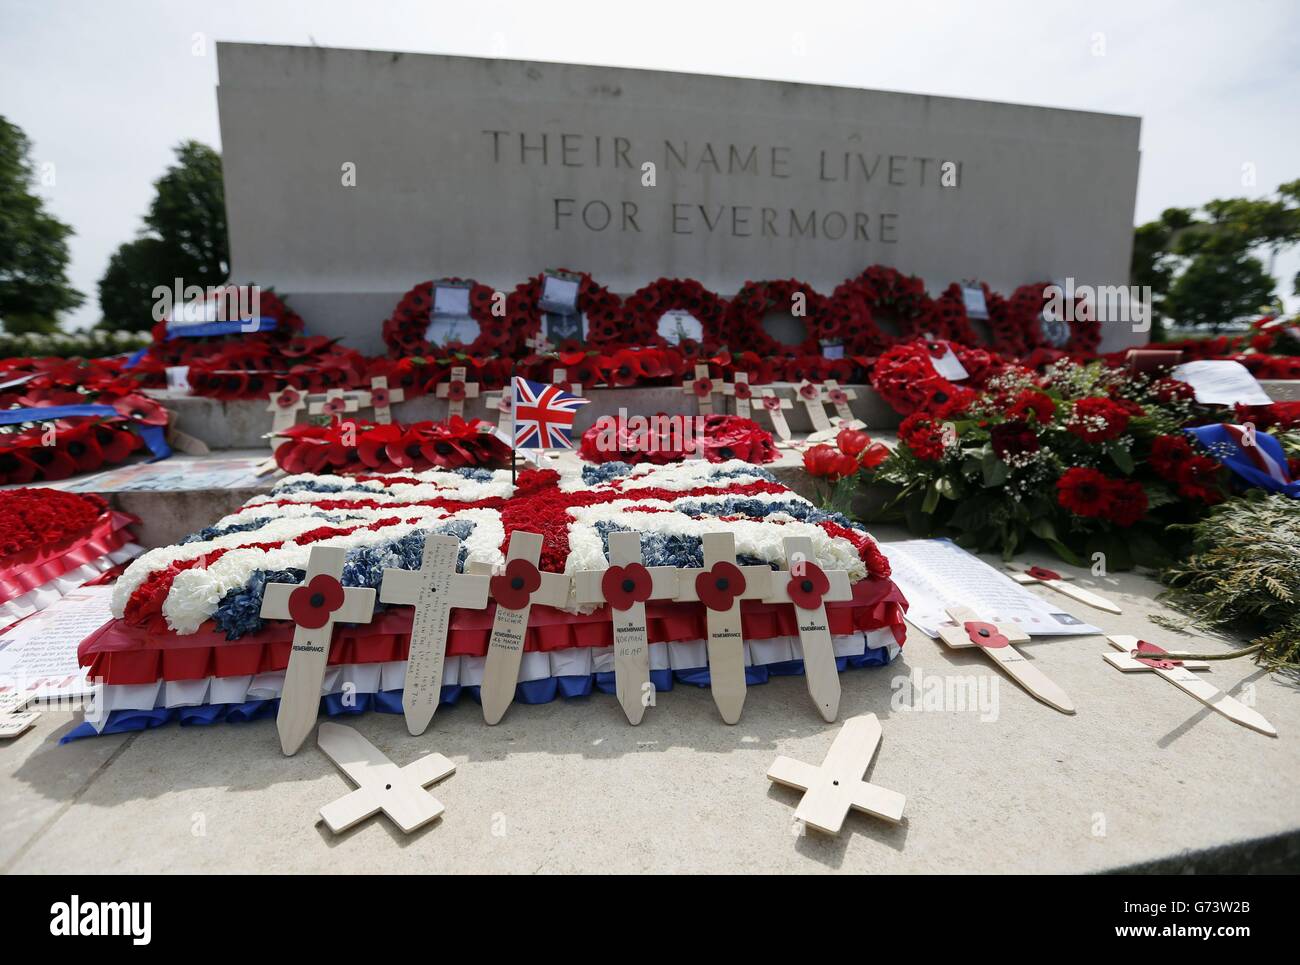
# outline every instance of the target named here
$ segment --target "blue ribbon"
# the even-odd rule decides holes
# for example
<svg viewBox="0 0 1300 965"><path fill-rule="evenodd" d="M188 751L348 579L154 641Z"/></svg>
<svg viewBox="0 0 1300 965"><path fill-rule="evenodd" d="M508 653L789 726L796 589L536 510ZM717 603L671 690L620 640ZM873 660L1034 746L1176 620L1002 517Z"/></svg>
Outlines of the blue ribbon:
<svg viewBox="0 0 1300 965"><path fill-rule="evenodd" d="M85 416L123 418L119 412L111 406L95 404L23 408L0 410L0 426L47 421L64 418ZM132 422L153 456L152 462L171 456L172 452L166 441L164 427L145 424L128 420Z"/></svg>
<svg viewBox="0 0 1300 965"><path fill-rule="evenodd" d="M1228 432L1223 424L1215 424L1184 430L1199 441L1212 455L1221 460L1230 471L1249 484L1261 487L1269 491L1300 499L1300 481L1292 480L1284 484L1279 482L1254 464L1242 448L1235 436ZM1254 434L1255 443L1261 451L1275 460L1287 474L1288 460L1281 444L1269 434L1258 430Z"/></svg>
<svg viewBox="0 0 1300 965"><path fill-rule="evenodd" d="M124 369L129 370L135 367L149 353L149 347L147 346L131 354L124 365Z"/></svg>
<svg viewBox="0 0 1300 965"><path fill-rule="evenodd" d="M260 316L255 319L220 321L191 325L168 327L167 341L182 337L200 337L241 333L247 333L274 330L279 322L277 318ZM255 322L255 327L250 327Z"/></svg>

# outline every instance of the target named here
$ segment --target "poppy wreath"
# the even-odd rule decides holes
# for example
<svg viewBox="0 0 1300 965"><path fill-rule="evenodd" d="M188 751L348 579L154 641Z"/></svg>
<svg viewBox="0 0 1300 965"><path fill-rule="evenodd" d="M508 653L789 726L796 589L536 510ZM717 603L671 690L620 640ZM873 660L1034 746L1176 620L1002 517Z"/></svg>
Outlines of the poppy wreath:
<svg viewBox="0 0 1300 965"><path fill-rule="evenodd" d="M192 394L221 400L258 399L286 387L317 393L336 388L368 387L366 359L358 353L322 336L310 336L276 344L260 341L231 342L214 355L190 363L188 377Z"/></svg>
<svg viewBox="0 0 1300 965"><path fill-rule="evenodd" d="M970 376L961 386L937 374L932 361L942 350L939 345L918 339L889 349L877 359L871 372L871 385L899 414L906 415L919 411L943 411L952 413L992 376L1002 371L1006 366L1000 358L985 350L947 342Z"/></svg>
<svg viewBox="0 0 1300 965"><path fill-rule="evenodd" d="M636 323L631 320L622 300L598 283L588 273L575 273L561 270L557 273L578 280L577 310L588 317L589 328L586 345L575 339L566 340L555 348L562 352L581 351L589 347L611 347L636 343ZM546 275L542 273L522 283L506 298L506 322L514 341L511 348L516 351L541 331L543 313L538 304Z"/></svg>
<svg viewBox="0 0 1300 965"><path fill-rule="evenodd" d="M258 317L275 319L275 326L272 330L249 333L242 332L209 336L168 338L168 328L166 319L155 324L151 331L153 341L148 350L149 355L166 366L185 365L222 351L223 347L231 343L258 341L275 344L290 340L300 335L304 327L303 319L270 289L259 289L256 310ZM233 319L239 317L238 307L249 305L251 298L246 287L231 290L238 295L227 296L233 303L226 316Z"/></svg>
<svg viewBox="0 0 1300 965"><path fill-rule="evenodd" d="M1023 335L1028 349L1042 349L1049 353L1093 356L1101 342L1101 325L1097 320L1079 318L1084 301L1076 297L1074 317L1069 323L1070 339L1063 349L1049 344L1044 337L1039 320L1049 300L1045 292L1052 285L1049 281L1019 286L1008 301L1009 326L1013 326Z"/></svg>
<svg viewBox="0 0 1300 965"><path fill-rule="evenodd" d="M729 304L726 327L729 345L735 350L753 352L760 356L786 358L821 354L820 336L826 323L823 317L827 309L827 299L806 283L793 279L746 283ZM804 337L798 344L782 343L767 333L762 326L765 315L775 311L795 312L796 307L801 312L794 317L802 319L805 328ZM797 300L803 295L802 304Z"/></svg>
<svg viewBox="0 0 1300 965"><path fill-rule="evenodd" d="M145 447L145 443L133 426L166 426L169 414L159 403L141 396L127 395L111 401L100 397L98 404L111 405L118 414L107 416L71 416L50 422L34 422L25 426L0 428L0 485L55 481L124 462L131 454ZM90 398L82 395L79 401L85 403Z"/></svg>
<svg viewBox="0 0 1300 965"><path fill-rule="evenodd" d="M585 461L593 463L620 462L630 464L650 463L660 465L684 461L686 457L684 434L679 424L667 417L621 420L605 415L584 433L579 446L579 454ZM703 434L693 439L705 459L713 464L738 459L755 465L776 461L779 455L772 435L752 420L730 415L711 415L703 418Z"/></svg>
<svg viewBox="0 0 1300 965"><path fill-rule="evenodd" d="M507 318L492 315L493 289L476 281L448 278L423 282L410 289L402 298L382 327L382 335L390 356L396 358L444 354L449 351L510 354L514 340ZM440 284L466 284L470 284L469 297L470 316L478 325L479 333L471 343L442 346L430 345L426 336L432 313L434 286Z"/></svg>
<svg viewBox="0 0 1300 965"><path fill-rule="evenodd" d="M878 350L925 334L934 310L934 303L927 293L922 279L917 276L907 276L889 266L873 265L854 278L847 281L840 287L841 297L847 297L846 288L855 291L862 304L857 313L858 324L866 328L865 336ZM879 326L881 319L890 319L898 329L897 335L886 331Z"/></svg>
<svg viewBox="0 0 1300 965"><path fill-rule="evenodd" d="M0 386L8 386L0 389L0 409L55 405L79 404L95 401L98 396L113 397L131 393L138 383L124 373L125 359L120 357L101 359L70 359L50 357L46 358L19 358L0 360Z"/></svg>
<svg viewBox="0 0 1300 965"><path fill-rule="evenodd" d="M281 435L286 439L275 450L276 464L288 474L310 473L366 474L425 470L433 468L503 468L509 464L510 450L496 435L485 430L489 424L477 419L467 420L454 416L445 423L378 424L361 420L338 421L322 426L302 424L286 429Z"/></svg>
<svg viewBox="0 0 1300 965"><path fill-rule="evenodd" d="M934 302L935 307L931 331L934 336L967 346L986 348L997 354L1010 358L1020 358L1028 349L1023 333L1017 325L1011 324L1007 300L991 290L987 284L980 283L988 313L987 323L989 338L983 337L971 321L965 306L962 285L954 281Z"/></svg>
<svg viewBox="0 0 1300 965"><path fill-rule="evenodd" d="M689 338L682 341L695 343L685 347L689 355L710 354L718 350L726 342L727 301L693 279L660 278L633 293L624 303L629 313L636 344L665 347L673 345L658 333L659 319L670 310L689 313L701 323L703 335L698 344Z"/></svg>
<svg viewBox="0 0 1300 965"><path fill-rule="evenodd" d="M688 366L688 359L677 348L666 347L639 349L618 348L607 352L563 351L545 356L531 355L521 363L518 373L531 380L549 384L554 382L557 370L564 369L566 383L590 388L600 384L616 387L656 384L679 384Z"/></svg>

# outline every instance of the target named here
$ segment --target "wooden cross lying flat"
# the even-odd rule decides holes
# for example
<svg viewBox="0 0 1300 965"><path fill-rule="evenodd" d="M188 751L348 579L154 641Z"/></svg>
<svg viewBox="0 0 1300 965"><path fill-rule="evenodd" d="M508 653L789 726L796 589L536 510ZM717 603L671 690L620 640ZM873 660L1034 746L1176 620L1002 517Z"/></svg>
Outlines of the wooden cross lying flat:
<svg viewBox="0 0 1300 965"><path fill-rule="evenodd" d="M697 399L699 415L714 415L713 395L722 394L723 390L717 381L711 378L708 365L701 363L695 365L693 378L688 379L683 383L682 390L686 395L693 396Z"/></svg>
<svg viewBox="0 0 1300 965"><path fill-rule="evenodd" d="M306 395L293 387L286 387L276 392L270 394L267 411L273 413L272 435L278 435L295 424L300 411L307 407Z"/></svg>
<svg viewBox="0 0 1300 965"><path fill-rule="evenodd" d="M747 419L751 417L751 400L753 392L748 380L748 374L744 372L734 372L732 383L724 383L722 389L723 395L734 397L735 412L736 416Z"/></svg>
<svg viewBox="0 0 1300 965"><path fill-rule="evenodd" d="M480 697L485 721L492 726L500 721L514 700L531 607L535 603L561 607L567 605L571 579L565 575L537 570L544 538L538 533L515 531L511 534L506 557L505 571L490 578L490 595L497 605L480 688Z"/></svg>
<svg viewBox="0 0 1300 965"><path fill-rule="evenodd" d="M741 609L741 600L761 600L771 593L772 571L767 565L737 566L735 560L735 541L732 532L706 533L702 538L704 569L681 569L677 597L678 601L698 601L704 604L707 624L707 647L711 693L723 720L729 724L736 724L741 717L747 689L744 664L744 645Z"/></svg>
<svg viewBox="0 0 1300 965"><path fill-rule="evenodd" d="M456 366L451 369L449 375L449 381L439 384L436 390L436 398L447 399L449 404L448 417L457 416L463 417L465 400L479 397L479 384L475 382L466 382L467 369L463 366Z"/></svg>
<svg viewBox="0 0 1300 965"><path fill-rule="evenodd" d="M373 588L342 587L340 580L346 556L345 548L316 545L311 548L304 582L300 585L269 583L265 587L260 616L265 619L291 619L296 625L277 716L277 727L284 755L296 754L317 721L324 673L327 665L335 622L368 623L372 619L375 593Z"/></svg>
<svg viewBox="0 0 1300 965"><path fill-rule="evenodd" d="M759 390L760 408L768 414L779 439L783 442L787 442L793 437L783 410L792 409L794 404L792 400L777 395L776 391L770 388L764 388Z"/></svg>
<svg viewBox="0 0 1300 965"><path fill-rule="evenodd" d="M777 757L767 774L770 781L806 791L794 814L795 819L826 833L838 834L850 808L895 823L901 820L906 800L905 795L865 782L863 778L881 740L882 728L874 713L849 718L836 736L823 764L819 768L785 756Z"/></svg>
<svg viewBox="0 0 1300 965"><path fill-rule="evenodd" d="M374 422L382 424L392 424L392 411L390 406L394 403L404 401L405 395L403 388L389 388L386 376L377 376L371 379L370 400L374 413Z"/></svg>
<svg viewBox="0 0 1300 965"><path fill-rule="evenodd" d="M1007 567L1011 572L1012 579L1023 585L1039 583L1078 601L1107 612L1118 614L1122 612L1119 606L1105 598L1082 587L1065 582L1072 577L1043 567L1033 566L1022 569L1017 565L1008 563Z"/></svg>
<svg viewBox="0 0 1300 965"><path fill-rule="evenodd" d="M805 406L814 429L815 433L829 433L834 430L825 410L826 392L823 385L805 379L795 386L796 397Z"/></svg>
<svg viewBox="0 0 1300 965"><path fill-rule="evenodd" d="M452 607L484 610L488 600L489 576L457 574L455 570L460 547L460 541L452 536L428 535L424 544L421 567L417 572L387 567L384 571L380 591L381 603L414 605L414 610L403 695L403 709L409 732L416 736L426 729L439 704L442 682L446 644Z"/></svg>
<svg viewBox="0 0 1300 965"><path fill-rule="evenodd" d="M679 569L669 566L644 567L642 560L641 535L636 532L611 532L608 538L608 557L610 566L605 570L581 571L574 574L577 603L607 603L612 623L615 676L617 698L631 724L639 724L653 691L650 675L649 647L644 603L650 599L672 599L676 597Z"/></svg>
<svg viewBox="0 0 1300 965"><path fill-rule="evenodd" d="M450 776L455 770L455 764L441 754L431 754L399 768L353 728L325 721L318 729L318 746L356 784L358 789L320 809L320 815L331 832L340 833L381 811L404 832L409 833L430 822L443 813L445 807L423 788Z"/></svg>
<svg viewBox="0 0 1300 965"><path fill-rule="evenodd" d="M1114 667L1125 672L1152 671L1218 713L1244 726L1269 736L1277 737L1277 730L1262 715L1219 690L1209 683L1193 674L1191 670L1209 670L1209 663L1204 661L1180 661L1161 658L1165 651L1161 648L1132 636L1112 635L1107 638L1111 645L1123 653L1104 653L1103 658Z"/></svg>
<svg viewBox="0 0 1300 965"><path fill-rule="evenodd" d="M945 644L953 648L978 647L1006 673L1033 697L1066 714L1075 714L1074 705L1066 693L1029 662L1010 643L1029 641L1030 636L1015 623L999 624L983 621L967 607L949 607L947 611L956 626L939 626L939 634Z"/></svg>
<svg viewBox="0 0 1300 965"><path fill-rule="evenodd" d="M803 655L805 675L809 693L823 718L828 722L836 720L841 693L837 665L824 602L851 600L853 595L847 572L842 570L823 570L816 565L811 539L807 537L785 537L783 541L787 564L787 570L773 572L767 603L793 603Z"/></svg>
<svg viewBox="0 0 1300 965"><path fill-rule="evenodd" d="M836 410L838 419L844 424L859 424L854 415L849 403L857 398L856 390L841 388L835 380L827 380L825 384L826 398Z"/></svg>

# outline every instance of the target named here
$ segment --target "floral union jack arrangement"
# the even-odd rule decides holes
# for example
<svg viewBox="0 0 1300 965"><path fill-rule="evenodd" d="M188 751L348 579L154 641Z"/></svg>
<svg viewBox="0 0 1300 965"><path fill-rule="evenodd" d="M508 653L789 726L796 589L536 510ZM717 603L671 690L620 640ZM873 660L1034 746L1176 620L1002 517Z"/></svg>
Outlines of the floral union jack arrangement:
<svg viewBox="0 0 1300 965"><path fill-rule="evenodd" d="M736 460L715 464L699 461L664 467L616 463L521 472L513 489L509 471L433 470L367 478L303 474L284 478L275 488L176 545L150 550L133 563L114 584L113 620L81 643L80 662L106 685L102 731L138 730L177 720L189 724L274 716L289 654L293 625L259 617L267 583L302 583L312 546L344 547L343 587L379 587L385 567L418 570L427 534L453 535L461 544L457 570L502 569L510 535L517 530L543 535L540 570L570 575L604 567L610 532L640 531L645 565L701 568L703 534L725 530L734 534L739 565L784 565L784 536L808 537L820 568L847 572L853 599L826 605L839 667L883 666L899 652L905 599L889 577L889 565L864 527L839 514L824 512L779 484L762 468ZM568 607L534 606L527 630L517 698L526 704L613 690L612 630L606 606L576 605L572 588ZM322 696L324 710L331 714L376 710L400 713L412 610L381 607L372 623L336 629ZM677 682L708 685L704 604L652 601L646 605L652 679L660 692ZM742 609L748 682L803 671L794 608L746 600ZM453 703L464 691L476 698L496 606L484 610L452 610L442 700ZM73 737L97 733L88 722Z"/></svg>

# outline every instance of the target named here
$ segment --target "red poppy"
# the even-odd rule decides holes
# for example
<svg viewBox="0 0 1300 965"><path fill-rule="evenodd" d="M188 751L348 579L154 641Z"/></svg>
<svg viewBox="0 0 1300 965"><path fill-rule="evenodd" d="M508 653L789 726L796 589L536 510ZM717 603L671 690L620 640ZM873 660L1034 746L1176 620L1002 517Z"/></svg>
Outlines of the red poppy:
<svg viewBox="0 0 1300 965"><path fill-rule="evenodd" d="M128 418L148 425L165 426L168 422L168 414L166 409L154 400L133 394L125 396L113 402L113 408L122 415Z"/></svg>
<svg viewBox="0 0 1300 965"><path fill-rule="evenodd" d="M309 629L318 629L326 625L332 613L338 610L344 603L344 591L338 579L327 574L319 574L308 583L298 587L290 593L288 607L291 619L299 626Z"/></svg>
<svg viewBox="0 0 1300 965"><path fill-rule="evenodd" d="M835 388L829 391L828 397L832 404L837 406L842 405L847 405L850 400L846 392L843 389Z"/></svg>
<svg viewBox="0 0 1300 965"><path fill-rule="evenodd" d="M821 606L823 596L830 590L830 582L822 569L814 563L803 561L791 570L791 578L787 585L787 592L794 604L802 609L813 610Z"/></svg>
<svg viewBox="0 0 1300 965"><path fill-rule="evenodd" d="M700 378L693 381L692 386L694 393L699 397L703 398L709 396L713 391L713 381L709 378Z"/></svg>
<svg viewBox="0 0 1300 965"><path fill-rule="evenodd" d="M292 387L286 387L278 393L275 400L278 407L284 409L292 408L300 401L301 395L297 390Z"/></svg>
<svg viewBox="0 0 1300 965"><path fill-rule="evenodd" d="M725 561L719 561L710 569L696 575L695 586L697 596L708 608L717 611L728 611L733 607L736 597L745 592L746 582L742 571L735 564Z"/></svg>
<svg viewBox="0 0 1300 965"><path fill-rule="evenodd" d="M343 414L346 410L346 400L341 397L333 397L324 402L322 410L326 415L335 416Z"/></svg>
<svg viewBox="0 0 1300 965"><path fill-rule="evenodd" d="M497 601L498 605L510 610L521 610L529 604L531 594L540 587L541 579L537 567L527 560L521 558L510 561L506 565L503 573L493 576L490 581L491 597Z"/></svg>
<svg viewBox="0 0 1300 965"><path fill-rule="evenodd" d="M963 624L963 628L972 642L981 647L991 649L998 649L1009 645L1009 641L997 628L994 624L980 621L968 621Z"/></svg>
<svg viewBox="0 0 1300 965"><path fill-rule="evenodd" d="M372 406L376 408L384 408L390 406L390 393L388 388L382 387L373 387L370 392Z"/></svg>
<svg viewBox="0 0 1300 965"><path fill-rule="evenodd" d="M782 408L781 404L782 400L779 396L774 394L770 395L764 395L761 400L763 407L769 411L776 411Z"/></svg>
<svg viewBox="0 0 1300 965"><path fill-rule="evenodd" d="M650 597L652 590L652 582L649 572L643 564L631 563L624 566L613 565L608 568L602 578L601 586L604 597L613 609L623 611L630 609L633 604L646 602Z"/></svg>
<svg viewBox="0 0 1300 965"><path fill-rule="evenodd" d="M812 401L817 401L820 397L820 386L811 382L806 382L797 389L800 396L804 399Z"/></svg>
<svg viewBox="0 0 1300 965"><path fill-rule="evenodd" d="M748 381L736 381L733 386L734 395L737 400L748 400L752 398L752 389Z"/></svg>
<svg viewBox="0 0 1300 965"><path fill-rule="evenodd" d="M1039 424L1046 424L1050 421L1055 411L1055 401L1045 393L1030 389L1024 389L1017 395L1015 399L1007 409L1006 414L1009 419L1023 419L1032 414Z"/></svg>
<svg viewBox="0 0 1300 965"><path fill-rule="evenodd" d="M1062 580L1061 574L1047 568L1034 565L1027 568L1026 573L1035 579L1040 580Z"/></svg>
<svg viewBox="0 0 1300 965"><path fill-rule="evenodd" d="M59 444L75 463L78 472L90 472L103 466L104 458L92 427L84 423L74 428L60 433Z"/></svg>
<svg viewBox="0 0 1300 965"><path fill-rule="evenodd" d="M464 380L451 380L448 384L447 397L449 401L456 402L460 402L466 400L466 386Z"/></svg>

